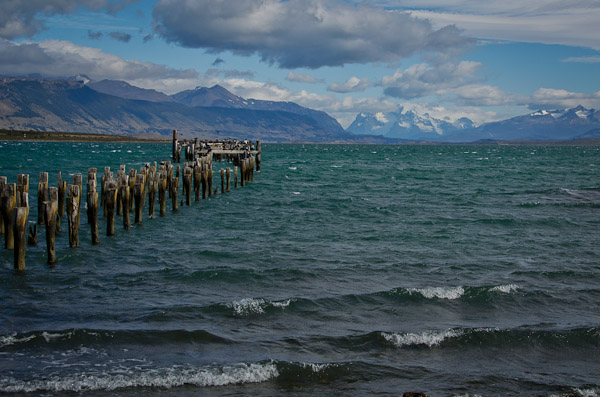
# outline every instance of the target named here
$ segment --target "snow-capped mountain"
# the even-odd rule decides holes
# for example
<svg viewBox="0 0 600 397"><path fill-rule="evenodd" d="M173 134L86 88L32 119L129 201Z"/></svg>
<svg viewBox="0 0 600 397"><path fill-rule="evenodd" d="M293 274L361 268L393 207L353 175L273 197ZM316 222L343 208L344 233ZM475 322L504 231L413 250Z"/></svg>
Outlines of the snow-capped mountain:
<svg viewBox="0 0 600 397"><path fill-rule="evenodd" d="M382 113L364 113L358 114L354 122L346 130L356 134L369 135L382 135L386 137L419 140L455 142L470 142L483 139L504 140L567 140L582 136L592 130L600 128L600 111L585 108L581 105L574 108L568 109L549 110L541 109L531 113L500 121L488 123L476 127L469 118L461 118L453 122L437 119L427 114L420 115L412 111L402 110L398 112Z"/></svg>
<svg viewBox="0 0 600 397"><path fill-rule="evenodd" d="M474 129L466 130L461 133L451 133L445 139L453 141L472 141L480 139L512 140L517 139L550 140L566 140L575 138L591 130L600 128L600 111L585 108L581 105L570 109L548 110L541 109L531 113L501 121L484 124Z"/></svg>
<svg viewBox="0 0 600 397"><path fill-rule="evenodd" d="M421 115L411 110L402 109L397 112L360 113L346 130L356 134L369 135L382 135L386 137L417 140L438 140L443 136L449 133L472 128L474 127L474 122L465 117L459 119L454 122L435 118L426 113Z"/></svg>

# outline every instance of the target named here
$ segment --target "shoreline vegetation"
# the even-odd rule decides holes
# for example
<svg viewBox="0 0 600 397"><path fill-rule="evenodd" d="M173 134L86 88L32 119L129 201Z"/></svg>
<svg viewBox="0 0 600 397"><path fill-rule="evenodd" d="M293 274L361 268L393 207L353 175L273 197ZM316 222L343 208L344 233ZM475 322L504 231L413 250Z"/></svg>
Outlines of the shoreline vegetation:
<svg viewBox="0 0 600 397"><path fill-rule="evenodd" d="M164 143L173 141L171 137L158 137L146 136L101 134L73 132L35 131L12 130L0 129L0 141L24 141L73 142L120 142L143 143ZM582 138L570 140L505 140L483 139L471 142L440 142L418 141L401 141L397 142L379 141L374 136L365 136L362 140L323 142L292 141L288 143L358 144L356 143L369 144L395 144L440 145L508 145L549 146L553 145L562 146L566 145L579 146L600 146L600 138ZM269 143L269 140L263 140L264 143Z"/></svg>
<svg viewBox="0 0 600 397"><path fill-rule="evenodd" d="M171 137L159 138L134 136L116 135L69 132L55 132L35 131L31 130L27 131L0 129L0 141L25 141L74 142L124 142L141 143L146 142L150 143L171 142Z"/></svg>

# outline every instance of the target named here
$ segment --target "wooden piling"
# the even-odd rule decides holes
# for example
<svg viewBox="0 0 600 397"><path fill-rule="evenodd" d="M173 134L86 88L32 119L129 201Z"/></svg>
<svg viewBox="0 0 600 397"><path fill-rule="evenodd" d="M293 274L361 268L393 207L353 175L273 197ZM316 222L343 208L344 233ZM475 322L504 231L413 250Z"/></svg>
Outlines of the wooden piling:
<svg viewBox="0 0 600 397"><path fill-rule="evenodd" d="M16 183L6 183L2 195L0 209L2 213L3 220L5 227L5 249L14 249L14 235L13 220L14 210L16 206Z"/></svg>
<svg viewBox="0 0 600 397"><path fill-rule="evenodd" d="M129 212L134 212L134 186L136 182L137 176L137 170L133 169L129 169L129 191L130 195L129 206Z"/></svg>
<svg viewBox="0 0 600 397"><path fill-rule="evenodd" d="M66 181L62 180L61 176L61 172L59 172L58 175L58 185L57 183L58 191L58 216L62 218L64 216L65 212L65 208L66 190L67 186Z"/></svg>
<svg viewBox="0 0 600 397"><path fill-rule="evenodd" d="M44 225L44 219L43 202L48 200L48 172L40 172L39 176L37 201L38 203L38 213L37 224Z"/></svg>
<svg viewBox="0 0 600 397"><path fill-rule="evenodd" d="M80 194L79 185L74 184L67 187L68 193L66 204L67 215L69 232L69 247L79 247L79 211L80 213L79 198Z"/></svg>
<svg viewBox="0 0 600 397"><path fill-rule="evenodd" d="M155 209L156 195L158 188L159 181L158 180L158 173L154 172L150 181L149 179L148 192L148 196L149 204L148 208L149 212L149 220L154 218Z"/></svg>
<svg viewBox="0 0 600 397"><path fill-rule="evenodd" d="M221 183L221 193L225 193L226 192L225 187L225 169L223 168L222 167L220 171Z"/></svg>
<svg viewBox="0 0 600 397"><path fill-rule="evenodd" d="M139 177L142 175L138 175L138 180L135 182L133 191L135 206L135 215L134 222L137 224L142 223L143 200L143 191L144 193L143 183Z"/></svg>
<svg viewBox="0 0 600 397"><path fill-rule="evenodd" d="M91 167L88 171L86 186L86 197L88 205L87 212L87 220L88 224L91 224L91 219L94 215L91 213L90 202L90 192L97 192L97 186L96 169ZM97 207L96 210L97 212Z"/></svg>
<svg viewBox="0 0 600 397"><path fill-rule="evenodd" d="M194 165L193 174L194 175L193 182L194 188L195 200L197 203L200 199L201 186L202 176L202 169L201 165L197 160Z"/></svg>
<svg viewBox="0 0 600 397"><path fill-rule="evenodd" d="M91 241L92 245L99 245L98 218L97 219L98 212L98 194L96 186L95 173L94 175L94 179L88 182L87 202L87 206L88 222L90 224L91 232Z"/></svg>
<svg viewBox="0 0 600 397"><path fill-rule="evenodd" d="M117 182L113 177L107 180L105 195L105 207L106 211L107 227L106 232L107 236L115 236L115 229L114 225L116 204L117 188ZM124 206L124 213L126 212Z"/></svg>
<svg viewBox="0 0 600 397"><path fill-rule="evenodd" d="M166 206L167 184L167 177L166 172L160 172L158 178L158 183L159 205L159 215L163 218L166 214Z"/></svg>
<svg viewBox="0 0 600 397"><path fill-rule="evenodd" d="M235 166L235 164L233 169L234 177L234 188L237 188L238 186L238 166Z"/></svg>
<svg viewBox="0 0 600 397"><path fill-rule="evenodd" d="M20 271L24 271L26 267L25 266L26 241L27 223L29 211L28 207L20 206L22 207L15 207L12 211L12 226L14 238L14 269Z"/></svg>
<svg viewBox="0 0 600 397"><path fill-rule="evenodd" d="M37 234L38 230L38 226L39 225L35 224L29 226L29 231L27 240L27 244L31 246L37 246L38 240Z"/></svg>
<svg viewBox="0 0 600 397"><path fill-rule="evenodd" d="M57 216L58 208L58 188L50 187L49 190L49 201L44 202L44 212L45 216L44 218L46 230L46 241L48 260L48 264L52 265L52 264L56 263L55 242Z"/></svg>
<svg viewBox="0 0 600 397"><path fill-rule="evenodd" d="M6 185L7 181L7 177L5 176L0 176L0 201L2 200L4 189ZM5 231L4 219L1 212L0 213L0 235L4 235Z"/></svg>
<svg viewBox="0 0 600 397"><path fill-rule="evenodd" d="M226 170L226 191L229 192L230 192L230 186L231 172L231 168L227 167Z"/></svg>
<svg viewBox="0 0 600 397"><path fill-rule="evenodd" d="M172 152L173 162L178 162L176 158L178 144L177 137L177 130L173 130L173 135Z"/></svg>
<svg viewBox="0 0 600 397"><path fill-rule="evenodd" d="M183 186L185 197L185 204L188 206L192 205L191 204L191 195L192 185L193 169L189 166L184 168L183 175Z"/></svg>
<svg viewBox="0 0 600 397"><path fill-rule="evenodd" d="M129 183L129 179L128 175L122 175L119 179L119 186L117 196L117 200L121 200L120 206L123 208L129 208L130 194ZM123 226L125 230L129 230L131 225L130 218L130 214L128 210L124 210L126 211L122 211L123 221Z"/></svg>
<svg viewBox="0 0 600 397"><path fill-rule="evenodd" d="M257 140L256 145L257 154L256 155L256 172L260 172L261 170L261 141L259 140Z"/></svg>
<svg viewBox="0 0 600 397"><path fill-rule="evenodd" d="M16 207L21 206L21 201L22 203L23 199L24 194L28 194L29 192L29 175L27 174L19 174L17 175L16 198Z"/></svg>
<svg viewBox="0 0 600 397"><path fill-rule="evenodd" d="M172 180L171 189L171 194L173 211L178 211L178 200L177 202L178 192L179 178L177 177Z"/></svg>

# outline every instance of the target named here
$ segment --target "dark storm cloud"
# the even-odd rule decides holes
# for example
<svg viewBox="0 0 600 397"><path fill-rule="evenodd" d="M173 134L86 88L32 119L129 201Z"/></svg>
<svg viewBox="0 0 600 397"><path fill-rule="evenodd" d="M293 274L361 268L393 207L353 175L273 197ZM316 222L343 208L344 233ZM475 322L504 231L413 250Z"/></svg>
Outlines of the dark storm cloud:
<svg viewBox="0 0 600 397"><path fill-rule="evenodd" d="M216 53L227 51L240 55L258 54L262 60L285 68L335 66L353 63L390 62L411 56L422 51L442 54L452 53L472 43L471 39L464 37L455 26L447 26L439 30L434 30L429 21L415 18L406 13L365 6L355 6L336 0L264 0L260 1L250 0L225 1L221 0L159 0L155 5L153 13L155 31L168 41L192 48L203 48Z"/></svg>

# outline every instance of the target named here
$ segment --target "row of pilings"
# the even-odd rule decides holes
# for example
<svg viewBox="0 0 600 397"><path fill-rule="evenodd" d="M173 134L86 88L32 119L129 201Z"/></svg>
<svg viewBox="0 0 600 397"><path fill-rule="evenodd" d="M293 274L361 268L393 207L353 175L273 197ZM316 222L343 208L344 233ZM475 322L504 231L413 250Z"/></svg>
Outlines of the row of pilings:
<svg viewBox="0 0 600 397"><path fill-rule="evenodd" d="M101 216L106 224L106 236L114 236L118 216L121 220L123 229L129 230L132 223L141 223L147 200L148 219L155 218L157 202L159 217L167 216L167 198L171 199L171 211L178 211L181 206L190 206L194 194L194 200L207 199L217 194L230 192L232 183L234 188L245 185L254 178L254 167L259 171L259 164L256 160L256 152L247 144L236 149L234 153L224 153L220 142L212 146L210 141L199 142L203 149L196 151L192 159L176 166L169 161L151 164L147 163L138 170L121 165L115 174L106 166L100 179L96 168L88 168L85 197L83 190L83 174L73 175L73 184L67 184L59 171L57 186L48 186L48 172L40 172L37 188L37 220L28 228L30 211L29 198L29 174L18 174L16 183L8 183L7 176L0 176L0 236L4 236L4 247L8 250L14 250L14 269L21 271L26 269L25 258L27 245L38 245L38 225L45 226L45 236L48 264L54 265L57 261L55 246L56 237L62 235L62 221L66 214L69 247L79 247L79 233L81 224L82 200L87 208L86 213L91 235L91 242L94 246L100 243L98 223ZM229 167L220 169L220 186L213 186L213 162L219 160L229 159L233 164L233 170Z"/></svg>

